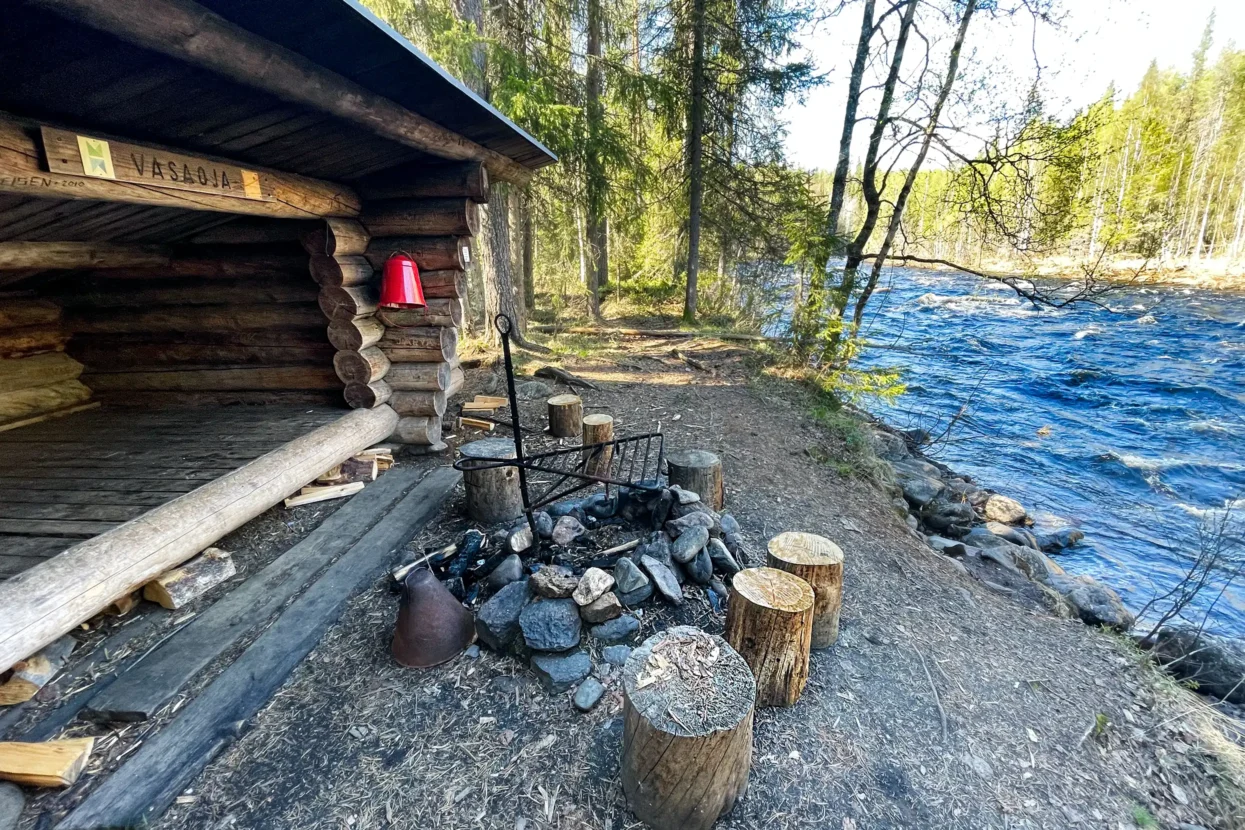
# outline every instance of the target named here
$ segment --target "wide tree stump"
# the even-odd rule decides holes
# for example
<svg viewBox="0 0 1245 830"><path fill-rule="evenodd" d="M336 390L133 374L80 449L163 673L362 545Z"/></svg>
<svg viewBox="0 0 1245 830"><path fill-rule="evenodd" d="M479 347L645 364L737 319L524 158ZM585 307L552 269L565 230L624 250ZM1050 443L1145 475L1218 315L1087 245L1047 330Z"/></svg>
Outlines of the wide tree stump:
<svg viewBox="0 0 1245 830"><path fill-rule="evenodd" d="M496 524L512 520L524 513L517 468L511 465L468 470L463 471L467 515L471 518L485 524ZM478 440L464 445L459 450L464 458L474 459L497 458L512 459L516 457L513 441L507 438Z"/></svg>
<svg viewBox="0 0 1245 830"><path fill-rule="evenodd" d="M571 394L564 394L549 398L547 402L549 429L551 436L559 438L567 438L580 436L583 418L583 407L581 398Z"/></svg>
<svg viewBox="0 0 1245 830"><path fill-rule="evenodd" d="M750 666L757 683L757 705L762 706L791 706L797 702L808 679L814 594L808 583L798 577L781 570L766 567L747 569L736 574L732 581L725 628L726 639Z"/></svg>
<svg viewBox="0 0 1245 830"><path fill-rule="evenodd" d="M582 425L582 445L587 446L613 441L613 417L605 414L593 414L584 417ZM591 476L608 477L613 453L613 447L608 447L584 452L584 472Z"/></svg>
<svg viewBox="0 0 1245 830"><path fill-rule="evenodd" d="M724 505L724 488L722 468L720 458L714 453L702 450L681 450L670 453L667 457L669 483L698 494L703 502L712 509L720 511Z"/></svg>
<svg viewBox="0 0 1245 830"><path fill-rule="evenodd" d="M723 639L690 626L675 626L650 638L630 655L623 669L624 701L624 732L621 766L622 783L628 804L637 817L655 830L700 830L711 827L719 817L730 810L746 788L750 768L756 684L746 663Z"/></svg>
<svg viewBox="0 0 1245 830"><path fill-rule="evenodd" d="M794 574L809 583L814 593L813 619L811 645L815 649L827 648L837 642L842 598L844 554L837 544L821 536L802 532L784 532L773 538L768 545L768 566Z"/></svg>

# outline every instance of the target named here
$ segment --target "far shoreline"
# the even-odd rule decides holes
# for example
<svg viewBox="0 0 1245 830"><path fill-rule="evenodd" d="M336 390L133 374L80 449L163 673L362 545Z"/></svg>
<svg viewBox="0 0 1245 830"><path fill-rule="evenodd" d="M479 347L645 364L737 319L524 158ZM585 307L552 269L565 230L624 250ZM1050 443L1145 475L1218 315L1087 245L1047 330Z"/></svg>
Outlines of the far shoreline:
<svg viewBox="0 0 1245 830"><path fill-rule="evenodd" d="M1126 259L1114 262L1095 275L1096 279L1119 286L1142 287L1174 286L1219 291L1245 292L1245 264L1216 261L1194 265L1147 265L1141 260ZM991 260L971 265L985 272L1014 276L1027 279L1060 280L1078 280L1082 278L1081 266L1074 260L1061 258L1036 265L1036 272L1027 272L1015 263ZM969 273L951 266L935 263L905 262L896 259L887 264L923 270L959 273Z"/></svg>

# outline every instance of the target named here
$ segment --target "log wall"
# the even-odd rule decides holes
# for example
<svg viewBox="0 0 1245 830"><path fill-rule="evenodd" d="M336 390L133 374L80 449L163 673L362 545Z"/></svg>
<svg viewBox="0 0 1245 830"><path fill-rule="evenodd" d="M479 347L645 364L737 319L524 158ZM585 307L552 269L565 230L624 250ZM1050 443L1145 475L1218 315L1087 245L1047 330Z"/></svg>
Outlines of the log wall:
<svg viewBox="0 0 1245 830"><path fill-rule="evenodd" d="M342 403L342 390L333 369L334 350L328 338L316 284L308 278L308 256L297 241L230 244L224 225L209 244L177 246L166 265L144 268L132 267L69 272L49 281L44 294L64 309L63 325L70 336L67 353L86 366L82 381L96 391L96 398L111 404Z"/></svg>
<svg viewBox="0 0 1245 830"><path fill-rule="evenodd" d="M449 398L460 389L465 378L456 353L463 319L469 239L479 227L479 203L487 201L487 175L481 165L471 163L444 169L443 174L390 179L371 183L359 219L328 219L303 237L311 274L319 288L318 306L329 321L328 336L337 352L332 363L351 408L373 408L389 403L401 416L393 440L426 446L440 444L440 422ZM398 252L408 253L417 262L428 307L418 311L379 309L380 275L387 257Z"/></svg>
<svg viewBox="0 0 1245 830"><path fill-rule="evenodd" d="M62 308L51 300L26 297L0 298L0 430L10 429L94 406L91 389L82 382L83 364L64 352L69 335L63 324Z"/></svg>

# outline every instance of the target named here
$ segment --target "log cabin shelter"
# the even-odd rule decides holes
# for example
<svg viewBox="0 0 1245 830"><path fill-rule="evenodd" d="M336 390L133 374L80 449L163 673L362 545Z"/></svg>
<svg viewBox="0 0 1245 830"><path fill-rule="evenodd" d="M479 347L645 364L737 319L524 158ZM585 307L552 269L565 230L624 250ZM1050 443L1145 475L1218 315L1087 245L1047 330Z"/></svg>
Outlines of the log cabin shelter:
<svg viewBox="0 0 1245 830"><path fill-rule="evenodd" d="M481 205L523 185L555 156L353 0L24 0L5 3L0 36L0 468L0 673L146 581L193 556L351 455L386 439L437 447L446 400L463 381L456 354L468 263ZM425 309L378 309L378 271L391 253L409 252L422 271Z"/></svg>

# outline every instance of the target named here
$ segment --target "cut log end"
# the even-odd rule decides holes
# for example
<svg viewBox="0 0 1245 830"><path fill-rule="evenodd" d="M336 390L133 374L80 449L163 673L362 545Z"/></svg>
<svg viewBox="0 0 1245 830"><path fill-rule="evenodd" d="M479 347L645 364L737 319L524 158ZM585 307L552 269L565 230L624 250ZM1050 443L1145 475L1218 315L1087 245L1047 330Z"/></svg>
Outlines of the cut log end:
<svg viewBox="0 0 1245 830"><path fill-rule="evenodd" d="M756 684L746 663L724 640L690 626L677 626L650 638L632 653L623 670L624 702L624 737L621 771L624 793L634 814L656 830L704 830L731 808L746 788L750 768Z"/></svg>
<svg viewBox="0 0 1245 830"><path fill-rule="evenodd" d="M803 613L811 608L813 601L812 589L804 580L774 568L753 568L742 571L733 578L732 585L733 589L751 604L776 611L792 614Z"/></svg>
<svg viewBox="0 0 1245 830"><path fill-rule="evenodd" d="M163 574L145 585L143 591L144 598L157 603L163 607L176 610L183 607L204 594L212 588L236 574L236 568L229 553L213 546L184 565Z"/></svg>
<svg viewBox="0 0 1245 830"><path fill-rule="evenodd" d="M50 644L36 654L16 665L11 678L0 686L0 706L12 705L28 701L46 685L55 678L62 668L77 643L72 637L64 636Z"/></svg>
<svg viewBox="0 0 1245 830"><path fill-rule="evenodd" d="M768 552L774 558L793 565L842 565L844 561L844 554L837 544L824 537L809 533L788 531L775 536L768 544Z"/></svg>

